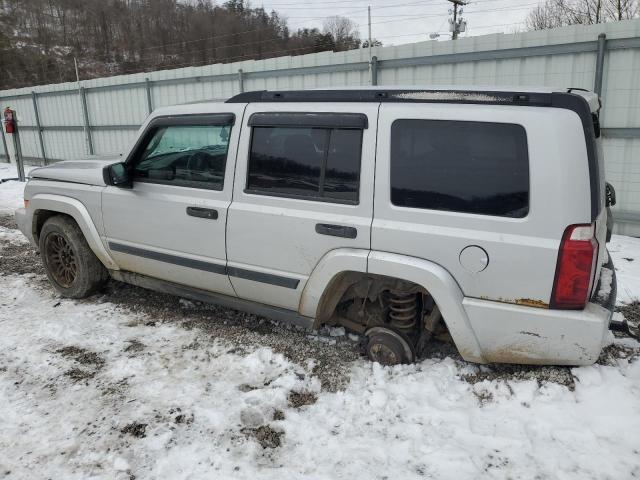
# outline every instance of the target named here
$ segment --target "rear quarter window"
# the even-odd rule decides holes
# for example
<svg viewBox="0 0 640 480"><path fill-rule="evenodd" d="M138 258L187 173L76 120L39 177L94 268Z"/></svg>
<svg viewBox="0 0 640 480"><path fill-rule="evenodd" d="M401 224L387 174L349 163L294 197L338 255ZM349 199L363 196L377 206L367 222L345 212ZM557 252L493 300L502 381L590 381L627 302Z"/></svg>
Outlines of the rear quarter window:
<svg viewBox="0 0 640 480"><path fill-rule="evenodd" d="M481 122L428 120L411 120L395 120L391 130L391 200L394 205L404 207L519 218L525 217L529 209L529 162L526 131L522 126L514 124Z"/></svg>

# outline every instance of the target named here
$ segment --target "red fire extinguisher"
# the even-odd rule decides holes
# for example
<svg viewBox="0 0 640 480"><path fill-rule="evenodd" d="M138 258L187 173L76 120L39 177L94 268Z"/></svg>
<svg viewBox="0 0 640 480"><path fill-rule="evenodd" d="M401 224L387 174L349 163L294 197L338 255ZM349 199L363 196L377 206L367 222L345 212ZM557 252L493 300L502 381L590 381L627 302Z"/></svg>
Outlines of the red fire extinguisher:
<svg viewBox="0 0 640 480"><path fill-rule="evenodd" d="M15 133L15 112L8 107L6 107L4 111L4 117L5 129L6 133L11 134Z"/></svg>

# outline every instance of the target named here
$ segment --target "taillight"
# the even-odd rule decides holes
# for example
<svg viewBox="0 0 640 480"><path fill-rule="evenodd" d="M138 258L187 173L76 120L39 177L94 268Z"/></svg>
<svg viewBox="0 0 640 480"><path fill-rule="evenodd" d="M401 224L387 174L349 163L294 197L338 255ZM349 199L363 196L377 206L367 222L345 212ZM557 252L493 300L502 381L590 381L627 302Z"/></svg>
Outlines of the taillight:
<svg viewBox="0 0 640 480"><path fill-rule="evenodd" d="M550 306L551 308L580 310L584 308L587 302L597 254L598 244L594 236L594 225L570 225L564 232L560 246Z"/></svg>

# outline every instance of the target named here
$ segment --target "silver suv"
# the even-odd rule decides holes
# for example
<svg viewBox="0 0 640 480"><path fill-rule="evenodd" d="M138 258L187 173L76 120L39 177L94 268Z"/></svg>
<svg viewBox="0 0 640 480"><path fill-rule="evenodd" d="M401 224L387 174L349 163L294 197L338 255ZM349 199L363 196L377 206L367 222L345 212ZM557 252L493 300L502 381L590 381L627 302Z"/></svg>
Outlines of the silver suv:
<svg viewBox="0 0 640 480"><path fill-rule="evenodd" d="M34 170L25 190L25 207L15 213L22 232L39 248L51 283L64 297L81 298L94 293L109 277L151 289L249 311L310 328L335 324L366 337L369 357L386 365L413 361L434 336L450 338L466 361L585 365L598 359L615 301L615 273L606 249L608 215L598 121L599 99L594 93L572 90L542 89L492 91L482 90L377 88L243 93L225 102L207 102L158 109L144 122L138 138L126 156L100 161L67 161Z"/></svg>

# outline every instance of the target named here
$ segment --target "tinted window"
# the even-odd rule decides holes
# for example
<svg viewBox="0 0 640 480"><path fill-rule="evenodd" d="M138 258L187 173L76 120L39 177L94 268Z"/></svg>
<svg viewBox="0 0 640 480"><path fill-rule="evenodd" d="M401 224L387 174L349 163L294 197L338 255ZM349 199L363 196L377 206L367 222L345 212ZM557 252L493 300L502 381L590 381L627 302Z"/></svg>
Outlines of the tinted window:
<svg viewBox="0 0 640 480"><path fill-rule="evenodd" d="M353 203L358 201L358 193L362 135L362 130L358 129L275 127L253 127L247 187L248 191L268 194L329 199Z"/></svg>
<svg viewBox="0 0 640 480"><path fill-rule="evenodd" d="M394 205L407 207L513 217L525 217L528 211L529 185L529 166L526 133L522 126L511 124L448 121L414 120L397 120L392 124L391 149L391 200Z"/></svg>
<svg viewBox="0 0 640 480"><path fill-rule="evenodd" d="M160 127L151 133L150 139L139 158L134 162L134 180L166 184L218 190L222 190L224 183L224 175L230 130L231 126L187 125Z"/></svg>

